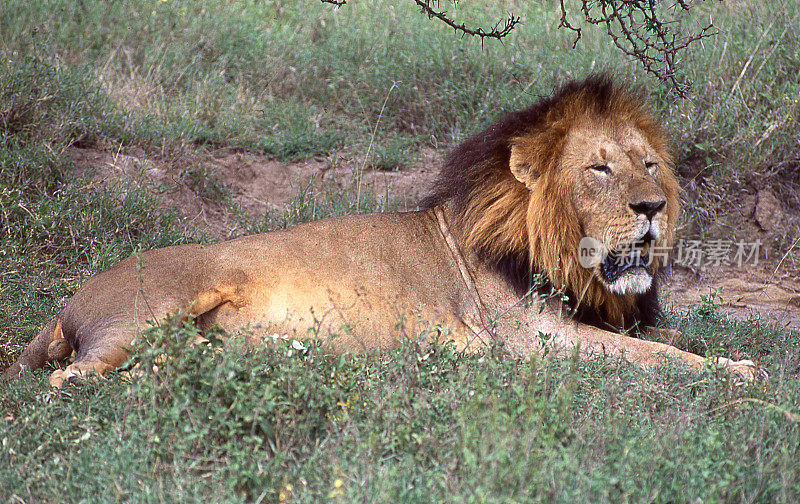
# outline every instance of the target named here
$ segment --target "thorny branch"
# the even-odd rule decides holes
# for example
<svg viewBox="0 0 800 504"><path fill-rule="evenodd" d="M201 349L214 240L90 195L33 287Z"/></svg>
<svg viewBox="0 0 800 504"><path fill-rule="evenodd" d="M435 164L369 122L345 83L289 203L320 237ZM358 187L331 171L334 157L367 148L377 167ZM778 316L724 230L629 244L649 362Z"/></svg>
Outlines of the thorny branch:
<svg viewBox="0 0 800 504"><path fill-rule="evenodd" d="M692 84L678 76L677 69L680 63L680 53L692 44L715 34L716 30L712 22L696 31L686 34L682 32L679 17L690 9L689 0L673 0L669 6L665 0L580 0L579 7L582 19L590 24L602 26L617 48L640 61L646 71L669 83L680 96L684 96ZM522 21L518 16L511 15L487 31L481 28L472 28L463 23L458 23L449 16L446 10L439 10L440 0L413 0L423 13L430 18L435 18L463 35L479 36L482 40L488 38L503 39ZM583 35L579 23L573 24L569 21L565 0L559 0L561 15L559 26L575 32L574 48ZM339 7L345 5L348 0L319 0ZM460 0L447 0L455 5ZM671 17L667 18L667 13L671 13Z"/></svg>
<svg viewBox="0 0 800 504"><path fill-rule="evenodd" d="M506 19L502 21L498 21L493 28L487 31L481 28L470 28L464 23L457 23L447 15L447 11L441 10L436 10L431 4L435 4L438 9L441 0L414 0L421 12L431 18L435 18L439 20L463 35L477 36L482 39L489 38L501 39L508 35L520 21L519 17L511 15ZM319 0L323 3L328 3L339 7L346 4L348 0ZM455 5L459 0L450 0Z"/></svg>
<svg viewBox="0 0 800 504"><path fill-rule="evenodd" d="M433 1L438 5L440 0L414 0L421 10L424 13L430 18L436 18L453 28L456 32L460 32L465 35L478 36L482 39L487 38L492 38L501 39L510 33L520 21L520 18L513 15L501 22L497 22L493 28L487 32L481 28L473 29L469 28L464 24L458 24L448 17L446 11L439 11L435 10L430 6ZM504 27L499 28L502 22Z"/></svg>
<svg viewBox="0 0 800 504"><path fill-rule="evenodd" d="M647 72L651 73L663 81L669 82L678 94L683 97L691 86L690 82L680 79L677 74L677 68L680 62L679 53L690 45L715 34L716 30L712 22L696 31L685 35L681 33L678 17L690 8L686 0L676 0L669 7L661 7L665 2L658 0L581 0L580 9L584 20L590 24L604 26L607 33L614 43L622 52L639 60ZM561 11L560 27L564 27L576 33L573 49L581 37L581 28L570 23L568 19L564 0L559 0ZM673 17L670 21L663 18L665 11L671 11Z"/></svg>

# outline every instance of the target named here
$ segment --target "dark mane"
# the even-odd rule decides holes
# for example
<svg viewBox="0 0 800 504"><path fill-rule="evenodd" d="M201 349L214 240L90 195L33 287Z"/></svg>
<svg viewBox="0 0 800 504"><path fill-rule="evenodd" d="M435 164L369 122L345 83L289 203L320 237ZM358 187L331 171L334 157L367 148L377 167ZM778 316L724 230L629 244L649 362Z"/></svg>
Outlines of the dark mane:
<svg viewBox="0 0 800 504"><path fill-rule="evenodd" d="M510 140L545 124L549 113L566 98L583 91L592 96L599 115L607 111L614 87L611 79L607 74L590 75L584 81L571 81L558 90L553 96L541 98L538 102L523 110L509 113L484 130L460 144L449 154L429 194L421 203L421 208L429 208L449 202L455 203L456 214L460 214L469 195L476 187L485 184L490 168L509 167Z"/></svg>
<svg viewBox="0 0 800 504"><path fill-rule="evenodd" d="M543 271L532 259L532 252L538 258L540 253L532 248L527 222L530 193L527 187L513 176L510 168L512 143L522 138L536 138L537 156L543 168L559 159L570 126L585 117L604 118L608 117L629 119L649 137L662 140L660 131L643 109L641 95L624 87L615 86L608 74L590 75L586 80L569 82L549 97L545 97L526 109L506 114L493 124L456 147L448 156L429 194L420 204L424 209L447 204L464 239L464 245L477 253L482 260L502 274L521 295L528 292ZM628 329L655 323L660 313L655 283L648 293L626 300L617 300L601 306L573 305L575 318L608 330L611 322L618 329ZM565 253L564 243L571 243L565 232L561 251L550 250L552 254ZM573 295L568 285L566 291L567 296ZM548 284L543 290L551 290ZM580 235L572 246L580 240Z"/></svg>

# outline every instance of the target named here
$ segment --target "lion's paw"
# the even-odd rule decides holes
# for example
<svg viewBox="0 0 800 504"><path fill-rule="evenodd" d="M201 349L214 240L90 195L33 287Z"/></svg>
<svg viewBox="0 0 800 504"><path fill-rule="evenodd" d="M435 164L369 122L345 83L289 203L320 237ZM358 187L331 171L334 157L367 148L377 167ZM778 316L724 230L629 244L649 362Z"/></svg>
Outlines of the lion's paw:
<svg viewBox="0 0 800 504"><path fill-rule="evenodd" d="M734 372L745 381L750 382L762 380L768 378L768 374L765 369L748 359L736 361L724 358L720 358L718 362Z"/></svg>
<svg viewBox="0 0 800 504"><path fill-rule="evenodd" d="M52 373L49 379L50 385L55 388L62 388L64 385L69 384L74 385L88 376L89 372L81 370L71 370L68 368L64 370L57 370Z"/></svg>

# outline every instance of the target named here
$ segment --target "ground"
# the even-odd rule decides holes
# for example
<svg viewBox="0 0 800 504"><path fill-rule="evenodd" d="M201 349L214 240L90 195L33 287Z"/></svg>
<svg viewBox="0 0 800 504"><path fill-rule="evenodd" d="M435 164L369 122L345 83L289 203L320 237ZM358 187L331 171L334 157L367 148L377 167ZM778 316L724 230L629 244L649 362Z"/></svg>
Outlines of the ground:
<svg viewBox="0 0 800 504"><path fill-rule="evenodd" d="M131 179L137 184L148 184L154 191L163 195L164 204L176 207L186 221L200 228L214 238L223 239L246 234L246 230L240 229L235 216L225 201L229 198L252 217L258 217L268 210L282 210L302 191L359 192L358 179L361 190L380 197L387 196L396 203L399 210L414 210L434 179L441 161L441 154L429 148L420 153L420 161L413 169L392 171L376 170L364 166L354 154L338 152L328 156L293 162L285 162L249 152L220 151L209 155L179 156L178 161L149 156L139 149L127 154L109 152L97 149L74 148L69 151L75 163L76 173L80 175L90 174L97 183L110 184Z"/></svg>
<svg viewBox="0 0 800 504"><path fill-rule="evenodd" d="M767 260L753 267L742 269L728 267L697 272L686 268L674 269L666 282L664 292L667 306L671 303L680 308L698 304L701 300L701 296L706 296L715 289L720 289L720 310L739 319L757 317L777 322L782 326L795 330L800 330L800 281L797 263L788 265L784 263L779 265L780 260Z"/></svg>
<svg viewBox="0 0 800 504"><path fill-rule="evenodd" d="M163 205L177 208L187 226L198 229L217 240L232 238L249 232L239 225L233 208L238 207L254 218L269 210L282 210L301 192L366 192L395 201L399 210L413 210L430 186L445 153L430 149L423 149L413 167L392 171L374 170L360 160L358 154L342 151L327 156L292 162L285 162L249 152L220 151L209 154L180 155L175 159L150 155L138 149L126 154L94 149L72 148L70 152L78 175L89 175L97 184L112 184L123 179L146 185L162 196ZM787 207L768 189L743 191L741 203L727 212L726 222L736 227L738 239L753 242L759 240L764 243L758 263L749 262L742 267L735 265L671 266L667 272L664 293L666 306L684 307L697 304L714 291L719 294L713 300L723 312L741 319L757 316L795 330L800 330L800 252L796 241L783 248L775 246L782 222L796 222L800 217Z"/></svg>

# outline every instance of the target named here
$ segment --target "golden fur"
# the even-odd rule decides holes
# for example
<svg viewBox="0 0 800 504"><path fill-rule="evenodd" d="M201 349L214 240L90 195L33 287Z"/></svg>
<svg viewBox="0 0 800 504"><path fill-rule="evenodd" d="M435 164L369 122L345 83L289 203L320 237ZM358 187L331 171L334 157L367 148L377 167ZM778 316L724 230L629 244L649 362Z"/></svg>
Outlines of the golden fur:
<svg viewBox="0 0 800 504"><path fill-rule="evenodd" d="M176 312L192 318L202 330L216 326L259 342L276 334L294 338L321 337L334 353L397 347L404 337L424 338L431 326L440 327L459 349L473 351L496 339L513 355L521 357L534 353L620 356L646 366L662 365L665 355L700 370L706 360L671 346L621 335L619 329L643 329L654 322L659 312L655 276L660 261L648 266L624 247L641 245L645 251L671 245L678 208L678 192L665 137L633 92L614 85L606 77L594 77L570 84L528 109L510 114L455 149L446 162L435 188L419 212L329 218L284 230L211 245L187 245L154 250L125 260L90 279L42 330L6 374L15 377L24 366L36 368L74 353L74 362L50 375L54 387L92 373L102 374L123 364L134 337L152 321ZM583 235L597 239L603 254L592 267L579 265L578 245ZM535 289L563 288L570 310L564 311L560 297L540 299ZM754 375L753 362L718 359L748 378ZM547 280L544 287L534 279L543 275ZM630 260L621 267L615 260Z"/></svg>

